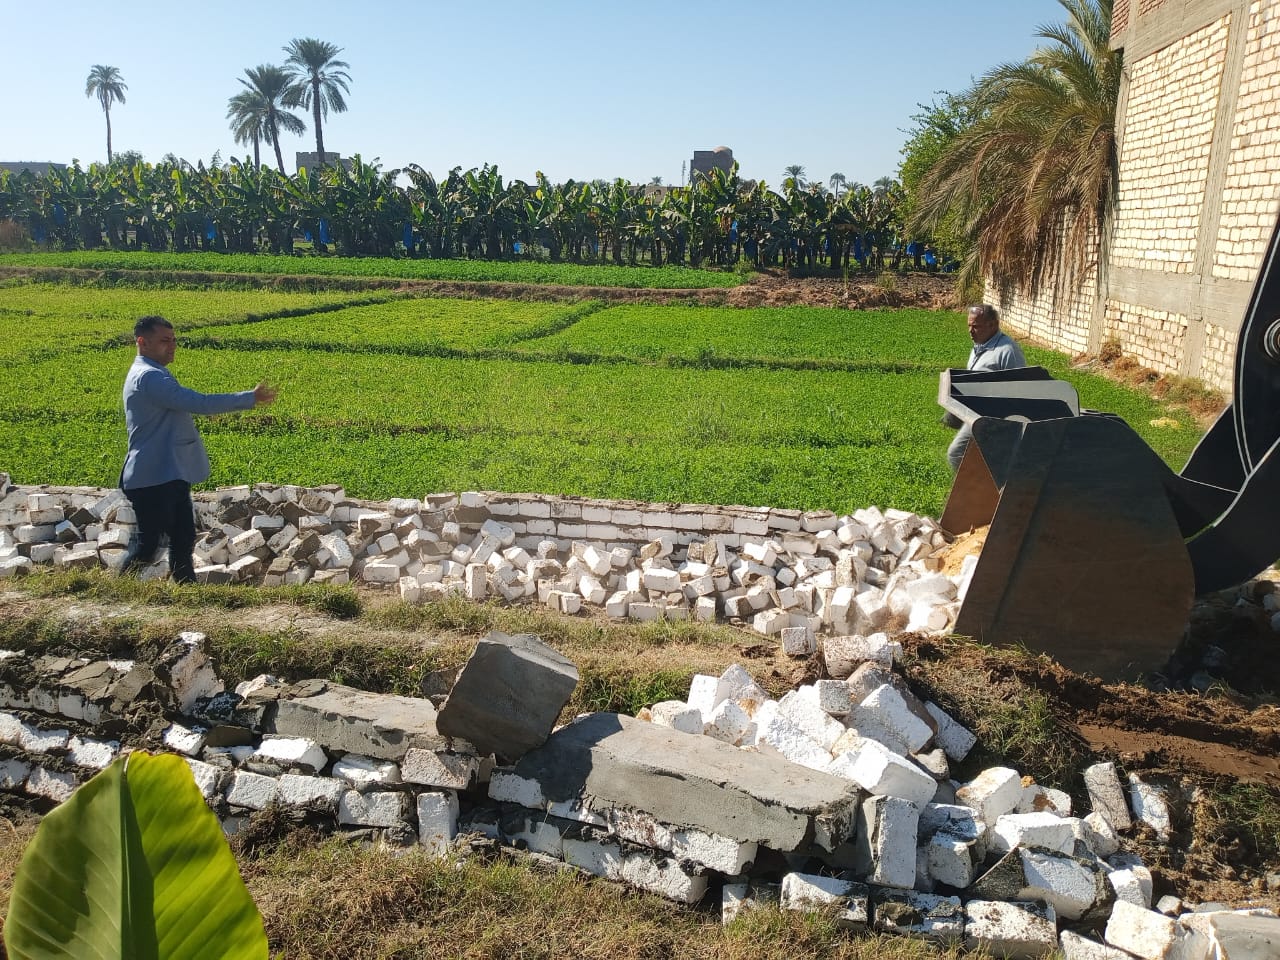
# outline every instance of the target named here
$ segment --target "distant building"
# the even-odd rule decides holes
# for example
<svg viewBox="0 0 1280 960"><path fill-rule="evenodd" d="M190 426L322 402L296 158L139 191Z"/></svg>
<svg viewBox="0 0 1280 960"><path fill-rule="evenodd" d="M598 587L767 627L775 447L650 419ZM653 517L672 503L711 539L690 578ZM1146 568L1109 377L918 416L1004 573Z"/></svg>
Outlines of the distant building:
<svg viewBox="0 0 1280 960"><path fill-rule="evenodd" d="M28 171L37 176L44 176L54 170L61 170L66 168L67 164L48 162L0 162L0 169L15 174Z"/></svg>
<svg viewBox="0 0 1280 960"><path fill-rule="evenodd" d="M309 152L295 152L295 170L300 171L305 168L310 170L320 166L319 155L316 151ZM335 166L340 164L349 171L353 162L349 159L343 159L338 152L325 151L323 160L324 165Z"/></svg>
<svg viewBox="0 0 1280 960"><path fill-rule="evenodd" d="M690 181L698 174L705 176L713 169L719 169L726 173L730 172L734 162L732 150L725 146L719 146L710 151L695 150L690 166Z"/></svg>

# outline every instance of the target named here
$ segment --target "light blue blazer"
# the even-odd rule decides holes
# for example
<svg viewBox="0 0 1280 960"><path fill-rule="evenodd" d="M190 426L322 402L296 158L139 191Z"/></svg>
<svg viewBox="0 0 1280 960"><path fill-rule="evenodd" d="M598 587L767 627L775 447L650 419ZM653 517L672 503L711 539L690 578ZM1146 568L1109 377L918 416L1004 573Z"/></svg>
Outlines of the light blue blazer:
<svg viewBox="0 0 1280 960"><path fill-rule="evenodd" d="M123 399L128 437L128 449L120 480L121 489L134 489L152 486L180 479L196 485L210 476L210 464L207 453L192 418L192 414L213 414L252 409L255 404L254 391L220 394L204 394L182 387L165 366L138 355L132 364L123 386Z"/></svg>

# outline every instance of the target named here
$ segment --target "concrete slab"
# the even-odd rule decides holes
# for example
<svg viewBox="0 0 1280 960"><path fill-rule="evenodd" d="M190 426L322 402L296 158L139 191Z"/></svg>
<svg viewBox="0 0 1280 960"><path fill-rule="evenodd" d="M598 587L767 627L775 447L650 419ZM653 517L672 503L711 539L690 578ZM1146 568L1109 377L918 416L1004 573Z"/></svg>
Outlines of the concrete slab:
<svg viewBox="0 0 1280 960"><path fill-rule="evenodd" d="M494 631L482 638L458 677L438 717L439 732L472 742L481 754L494 754L500 761L510 762L545 742L578 681L577 667L535 636L527 634L511 636Z"/></svg>
<svg viewBox="0 0 1280 960"><path fill-rule="evenodd" d="M283 696L275 703L265 723L266 732L314 740L328 750L361 755L378 759L401 760L410 748L443 749L449 745L436 726L437 712L430 700L370 693L341 685L316 682L300 686L300 690ZM455 741L452 748L459 751L460 745Z"/></svg>
<svg viewBox="0 0 1280 960"><path fill-rule="evenodd" d="M744 751L708 737L694 737L618 714L596 712L561 728L541 747L525 755L510 772L494 776L493 786L504 792L498 799L516 799L528 806L571 801L589 795L595 808L608 804L640 810L664 824L694 829L743 842L755 842L779 851L835 849L854 832L860 789L847 780L793 764L778 757Z"/></svg>

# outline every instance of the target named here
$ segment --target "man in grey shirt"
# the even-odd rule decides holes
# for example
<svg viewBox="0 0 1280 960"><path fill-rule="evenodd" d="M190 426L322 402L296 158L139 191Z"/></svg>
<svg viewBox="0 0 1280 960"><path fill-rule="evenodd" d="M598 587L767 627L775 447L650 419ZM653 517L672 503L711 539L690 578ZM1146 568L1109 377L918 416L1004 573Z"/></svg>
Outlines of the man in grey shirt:
<svg viewBox="0 0 1280 960"><path fill-rule="evenodd" d="M1023 353L1017 343L999 329L999 318L996 310L990 303L971 306L968 311L968 330L974 345L969 356L967 369L997 371L1027 366ZM957 471L972 438L971 426L966 423L950 423L960 427L947 452L948 461L953 472Z"/></svg>
<svg viewBox="0 0 1280 960"><path fill-rule="evenodd" d="M134 509L138 527L136 546L125 565L128 570L152 561L162 535L169 537L169 565L174 582L193 582L194 512L189 488L210 476L209 460L191 414L214 414L248 409L275 401L276 391L263 382L253 390L223 394L204 394L182 387L167 367L175 357L176 341L173 325L161 316L146 316L138 320L134 327L137 355L124 382L123 397L128 438L128 450L119 483Z"/></svg>

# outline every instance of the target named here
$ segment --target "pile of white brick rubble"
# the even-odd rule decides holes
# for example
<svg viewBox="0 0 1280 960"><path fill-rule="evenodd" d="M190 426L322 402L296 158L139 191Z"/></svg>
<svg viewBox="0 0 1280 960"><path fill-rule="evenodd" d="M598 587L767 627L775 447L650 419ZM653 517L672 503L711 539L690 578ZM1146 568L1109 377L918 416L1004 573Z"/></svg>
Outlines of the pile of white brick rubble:
<svg viewBox="0 0 1280 960"><path fill-rule="evenodd" d="M195 550L197 580L212 583L360 583L395 588L409 602L456 594L475 600L538 601L568 615L592 608L615 618L715 620L719 616L747 623L762 635L780 634L789 654L811 653L818 633L868 634L893 626L915 630L946 630L976 558L954 578L938 573L947 539L932 520L903 511L868 508L844 517L829 512L591 500L570 497L469 493L373 503L346 499L341 489L256 485L196 494L199 535ZM135 529L133 510L120 490L10 485L0 476L0 577L15 575L43 563L66 568L121 567ZM164 557L141 575L156 578L168 572Z"/></svg>
<svg viewBox="0 0 1280 960"><path fill-rule="evenodd" d="M565 599L630 594L620 612L632 617L758 613L752 624L767 633L786 618L781 640L791 654L821 656L828 677L772 700L741 667L694 679L686 701L657 703L636 718L600 712L554 727L577 682L577 668L533 637L484 637L440 706L428 699L378 695L318 680L286 684L264 676L227 691L197 634L184 634L157 660L91 660L0 651L0 789L25 795L45 810L126 749L168 750L188 757L195 783L230 835L263 810L284 808L370 841L447 857L493 841L690 904L718 896L726 922L742 909L773 908L832 911L843 925L984 947L1000 957L1039 957L1060 949L1067 960L1260 960L1280 956L1280 921L1272 911L1193 907L1168 894L1154 901L1152 873L1124 847L1136 828L1170 838L1181 795L1102 762L1085 773L1088 813L1073 812L1071 798L998 766L958 782L950 770L973 748L975 736L937 704L920 700L893 669L900 647L876 627L924 620L953 603L958 585L930 568L940 542L928 520L867 510L853 517L730 508L679 508L481 494L374 505L347 503L338 492L245 487L200 498L205 579L370 579L433 595L459 587L473 597L500 584L571 610ZM8 489L0 513L15 542L4 562L14 571L34 562L115 564L129 536L127 505L116 491ZM623 527L633 508L648 520Z"/></svg>

